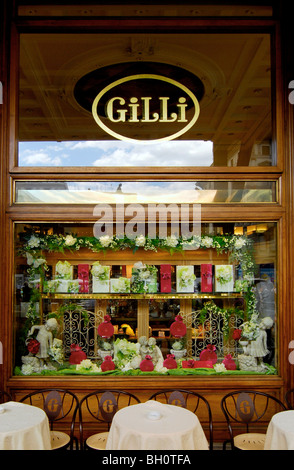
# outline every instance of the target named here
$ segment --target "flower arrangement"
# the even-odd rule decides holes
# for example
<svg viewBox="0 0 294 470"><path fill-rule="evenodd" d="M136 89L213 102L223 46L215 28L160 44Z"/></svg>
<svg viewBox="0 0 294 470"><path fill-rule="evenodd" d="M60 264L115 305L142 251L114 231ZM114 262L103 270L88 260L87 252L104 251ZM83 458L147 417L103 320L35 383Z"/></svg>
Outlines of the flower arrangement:
<svg viewBox="0 0 294 470"><path fill-rule="evenodd" d="M217 266L217 273L216 280L222 285L229 283L232 279L232 270L231 266L227 265L229 266Z"/></svg>
<svg viewBox="0 0 294 470"><path fill-rule="evenodd" d="M111 279L111 292L118 293L129 293L130 291L130 279L122 277L115 279Z"/></svg>
<svg viewBox="0 0 294 470"><path fill-rule="evenodd" d="M96 277L99 281L104 281L109 279L110 273L110 266L107 266L101 265L99 261L98 261L94 263L93 264L91 270L92 276Z"/></svg>
<svg viewBox="0 0 294 470"><path fill-rule="evenodd" d="M141 363L140 348L140 343L134 343L130 342L125 339L117 339L114 343L114 361L119 369L123 370L127 370L132 368L131 364L133 360L139 360Z"/></svg>
<svg viewBox="0 0 294 470"><path fill-rule="evenodd" d="M81 363L76 365L76 369L77 371L96 372L101 372L101 367L98 367L98 365L94 363L90 360L88 359L84 359L86 360L81 361Z"/></svg>
<svg viewBox="0 0 294 470"><path fill-rule="evenodd" d="M242 333L242 338L244 338L247 340L255 340L258 336L260 332L259 325L256 320L258 319L254 316L250 320L245 322L241 325Z"/></svg>
<svg viewBox="0 0 294 470"><path fill-rule="evenodd" d="M194 266L177 266L177 290L180 291L187 290L194 291L194 279L195 281L196 277L194 274Z"/></svg>
<svg viewBox="0 0 294 470"><path fill-rule="evenodd" d="M56 270L56 276L60 279L66 279L68 280L72 278L72 270L73 268L71 264L67 261L60 261L58 262L57 262L55 270Z"/></svg>
<svg viewBox="0 0 294 470"><path fill-rule="evenodd" d="M59 364L63 364L64 361L63 344L62 340L55 338L54 337L52 346L50 347L48 352L53 361L57 362Z"/></svg>
<svg viewBox="0 0 294 470"><path fill-rule="evenodd" d="M146 265L140 262L134 264L133 270L132 274L131 287L132 292L136 293L147 292L157 292L157 274L158 270L155 266L151 265Z"/></svg>

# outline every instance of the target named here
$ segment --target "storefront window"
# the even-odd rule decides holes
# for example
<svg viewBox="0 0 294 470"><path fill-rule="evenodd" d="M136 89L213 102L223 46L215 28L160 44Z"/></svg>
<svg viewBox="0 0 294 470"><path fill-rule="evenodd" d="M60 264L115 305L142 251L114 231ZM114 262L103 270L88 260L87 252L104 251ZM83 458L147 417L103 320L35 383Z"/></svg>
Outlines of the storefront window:
<svg viewBox="0 0 294 470"><path fill-rule="evenodd" d="M277 203L277 183L273 181L209 181L205 180L191 181L128 181L101 181L97 182L85 181L52 181L15 181L15 187L14 202L18 204L111 204L131 204L135 203L142 204L166 204L175 203L180 204L241 203Z"/></svg>
<svg viewBox="0 0 294 470"><path fill-rule="evenodd" d="M20 34L19 108L18 165L22 167L112 167L116 168L149 167L193 168L202 167L266 167L276 165L276 152L272 142L272 88L271 39L270 34L255 33L207 34L79 34L36 34ZM98 111L91 107L104 89L108 101L97 107Z"/></svg>
<svg viewBox="0 0 294 470"><path fill-rule="evenodd" d="M134 239L104 236L96 239L92 224L46 223L15 223L16 266L15 275L15 308L16 330L15 375L90 375L95 374L138 375L147 373L142 363L153 364L148 373L190 375L195 374L216 375L277 374L276 339L277 305L277 241L276 224L271 222L202 223L201 235L186 239L171 235L163 239L139 235Z"/></svg>

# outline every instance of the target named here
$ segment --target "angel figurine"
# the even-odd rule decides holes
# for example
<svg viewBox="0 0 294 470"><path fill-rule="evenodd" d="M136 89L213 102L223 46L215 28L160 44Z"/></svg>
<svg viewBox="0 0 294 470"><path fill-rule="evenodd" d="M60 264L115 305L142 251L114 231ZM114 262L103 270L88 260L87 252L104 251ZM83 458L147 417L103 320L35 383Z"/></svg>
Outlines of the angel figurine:
<svg viewBox="0 0 294 470"><path fill-rule="evenodd" d="M48 349L52 347L53 341L53 336L52 331L57 330L58 326L57 320L54 318L49 318L44 325L33 325L28 333L28 337L32 336L35 330L39 330L37 334L36 339L40 344L38 352L37 351L36 356L42 361L49 357Z"/></svg>

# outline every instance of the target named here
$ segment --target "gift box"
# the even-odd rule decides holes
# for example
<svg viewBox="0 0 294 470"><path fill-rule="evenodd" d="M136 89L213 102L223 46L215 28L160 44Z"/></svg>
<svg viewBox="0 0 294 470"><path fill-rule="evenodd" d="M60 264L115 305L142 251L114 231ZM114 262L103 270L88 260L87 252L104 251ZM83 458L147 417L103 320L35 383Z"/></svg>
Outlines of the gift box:
<svg viewBox="0 0 294 470"><path fill-rule="evenodd" d="M213 285L212 268L212 264L201 264L201 292L212 292L213 290Z"/></svg>
<svg viewBox="0 0 294 470"><path fill-rule="evenodd" d="M59 280L55 280L56 282L56 288L55 292L58 293L79 293L79 280L67 280L61 279Z"/></svg>
<svg viewBox="0 0 294 470"><path fill-rule="evenodd" d="M216 265L215 268L215 291L218 292L233 292L234 288L233 266L234 265Z"/></svg>
<svg viewBox="0 0 294 470"><path fill-rule="evenodd" d="M171 291L171 265L161 265L160 268L160 289L162 293L170 293Z"/></svg>
<svg viewBox="0 0 294 470"><path fill-rule="evenodd" d="M141 262L137 262L132 269L131 287L131 291L135 293L157 293L157 268L154 266L145 265Z"/></svg>
<svg viewBox="0 0 294 470"><path fill-rule="evenodd" d="M80 282L77 278L77 280L71 280L67 281L67 292L70 293L74 293L76 294L80 292Z"/></svg>
<svg viewBox="0 0 294 470"><path fill-rule="evenodd" d="M177 266L176 269L176 286L177 292L184 293L189 293L194 292L194 279L195 281L196 277L194 274L194 266Z"/></svg>
<svg viewBox="0 0 294 470"><path fill-rule="evenodd" d="M74 279L73 278L73 266L67 261L58 261L55 267L55 279L68 280Z"/></svg>
<svg viewBox="0 0 294 470"><path fill-rule="evenodd" d="M92 276L92 293L109 293L110 291L110 266L101 265L99 262L95 262L97 263L94 263L91 270Z"/></svg>
<svg viewBox="0 0 294 470"><path fill-rule="evenodd" d="M68 282L70 281L62 279L58 279L56 283L56 293L68 293Z"/></svg>
<svg viewBox="0 0 294 470"><path fill-rule="evenodd" d="M120 277L120 278L111 279L110 282L110 292L113 293L130 293L130 279L124 277Z"/></svg>
<svg viewBox="0 0 294 470"><path fill-rule="evenodd" d="M89 265L87 264L79 264L78 267L78 272L79 288L79 292L82 293L89 293Z"/></svg>
<svg viewBox="0 0 294 470"><path fill-rule="evenodd" d="M45 280L43 286L43 292L46 293L55 293L57 289L57 287L60 281L58 280Z"/></svg>

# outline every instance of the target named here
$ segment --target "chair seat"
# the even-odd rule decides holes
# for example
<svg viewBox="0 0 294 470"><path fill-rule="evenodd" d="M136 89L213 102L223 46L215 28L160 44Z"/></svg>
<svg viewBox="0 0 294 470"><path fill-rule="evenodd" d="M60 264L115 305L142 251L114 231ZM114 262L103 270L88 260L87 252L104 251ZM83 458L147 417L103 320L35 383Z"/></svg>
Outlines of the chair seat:
<svg viewBox="0 0 294 470"><path fill-rule="evenodd" d="M86 445L92 449L99 450L105 450L108 436L109 433L107 432L100 432L102 433L98 433L91 436L86 440Z"/></svg>
<svg viewBox="0 0 294 470"><path fill-rule="evenodd" d="M264 447L266 434L258 433L244 433L246 434L241 434L234 437L234 446L241 450L264 450Z"/></svg>
<svg viewBox="0 0 294 470"><path fill-rule="evenodd" d="M53 430L55 431L51 431L51 444L52 450L60 449L61 448L67 446L70 442L70 436L67 434L63 432Z"/></svg>

